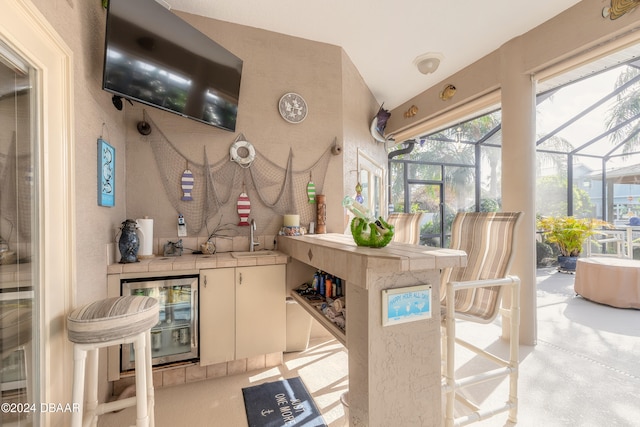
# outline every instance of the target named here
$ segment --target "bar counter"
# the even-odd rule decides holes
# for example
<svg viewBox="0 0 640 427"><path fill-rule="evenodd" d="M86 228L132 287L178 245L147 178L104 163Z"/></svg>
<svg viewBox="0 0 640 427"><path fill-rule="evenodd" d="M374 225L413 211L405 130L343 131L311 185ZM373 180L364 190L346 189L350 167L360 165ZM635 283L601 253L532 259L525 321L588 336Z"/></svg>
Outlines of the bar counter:
<svg viewBox="0 0 640 427"><path fill-rule="evenodd" d="M351 426L386 427L396 425L436 427L441 425L440 324L439 285L441 268L466 266L466 254L461 251L398 243L392 243L383 248L357 247L350 235L336 234L319 234L299 236L278 236L278 250L301 262L339 277L345 280L347 316L345 340L349 358L349 409ZM419 285L431 285L431 318L383 325L383 291L404 289L399 295L410 295Z"/></svg>

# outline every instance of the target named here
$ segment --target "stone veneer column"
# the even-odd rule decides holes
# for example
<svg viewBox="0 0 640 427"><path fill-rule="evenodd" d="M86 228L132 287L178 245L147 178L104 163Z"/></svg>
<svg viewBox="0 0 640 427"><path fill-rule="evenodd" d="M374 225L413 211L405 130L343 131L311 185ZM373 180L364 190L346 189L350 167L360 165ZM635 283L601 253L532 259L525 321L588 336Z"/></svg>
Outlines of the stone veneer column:
<svg viewBox="0 0 640 427"><path fill-rule="evenodd" d="M535 206L536 162L535 129L536 118L535 103L535 86L530 74L524 71L523 59L524 51L521 45L522 39L515 39L502 48L502 72L501 76L502 92L502 194L504 211L522 211L526 213L521 220L516 231L516 252L510 273L519 276L522 282L521 289L521 309L520 342L527 345L535 345L537 338L535 239ZM503 336L508 336L508 322L503 323Z"/></svg>

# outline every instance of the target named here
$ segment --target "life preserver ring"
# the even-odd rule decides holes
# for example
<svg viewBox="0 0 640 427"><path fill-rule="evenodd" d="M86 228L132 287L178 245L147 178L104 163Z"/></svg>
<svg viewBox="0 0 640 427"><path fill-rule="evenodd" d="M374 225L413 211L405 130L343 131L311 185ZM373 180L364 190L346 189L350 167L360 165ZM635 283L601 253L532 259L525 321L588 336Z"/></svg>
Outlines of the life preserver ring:
<svg viewBox="0 0 640 427"><path fill-rule="evenodd" d="M239 164L240 166L247 167L251 165L255 158L255 150L253 146L249 141L240 140L233 143L230 148L230 156L231 160ZM245 148L248 153L245 157L241 157L238 153L238 149Z"/></svg>

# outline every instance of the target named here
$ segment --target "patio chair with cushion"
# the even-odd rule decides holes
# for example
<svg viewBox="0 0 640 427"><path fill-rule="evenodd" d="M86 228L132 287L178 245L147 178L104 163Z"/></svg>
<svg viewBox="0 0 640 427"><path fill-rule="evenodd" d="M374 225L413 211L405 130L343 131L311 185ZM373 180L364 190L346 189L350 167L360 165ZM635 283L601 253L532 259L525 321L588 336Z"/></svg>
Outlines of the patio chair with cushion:
<svg viewBox="0 0 640 427"><path fill-rule="evenodd" d="M442 274L441 294L443 337L443 391L445 399L445 423L447 427L467 424L485 419L502 412L509 411L509 421L515 423L517 415L518 343L519 337L519 293L520 281L518 277L508 275L514 251L514 236L516 226L521 216L520 212L494 212L490 213L458 213L452 224L451 248L467 252L467 267L448 268ZM510 322L509 360L504 359L456 337L456 320L468 321L485 324L491 323L499 313ZM508 402L495 408L481 408L462 394L462 389L482 382L509 376ZM498 368L462 378L455 377L455 343L494 362ZM505 287L511 288L509 309L501 309L501 298ZM456 400L468 408L456 415Z"/></svg>
<svg viewBox="0 0 640 427"><path fill-rule="evenodd" d="M420 224L423 214L424 213L394 213L390 214L387 222L394 226L394 232L393 241L402 243L419 244L420 242Z"/></svg>

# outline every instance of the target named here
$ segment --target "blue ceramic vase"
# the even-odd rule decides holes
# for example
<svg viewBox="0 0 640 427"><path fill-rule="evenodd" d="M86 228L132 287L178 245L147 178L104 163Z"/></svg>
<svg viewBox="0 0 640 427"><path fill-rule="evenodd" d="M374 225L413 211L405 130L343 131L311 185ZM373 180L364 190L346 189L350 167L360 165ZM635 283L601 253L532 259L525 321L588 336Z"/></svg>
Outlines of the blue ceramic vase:
<svg viewBox="0 0 640 427"><path fill-rule="evenodd" d="M137 255L140 243L139 238L136 232L137 228L137 224L135 220L127 219L122 224L120 238L118 242L118 246L121 256L120 263L133 263L138 262Z"/></svg>

